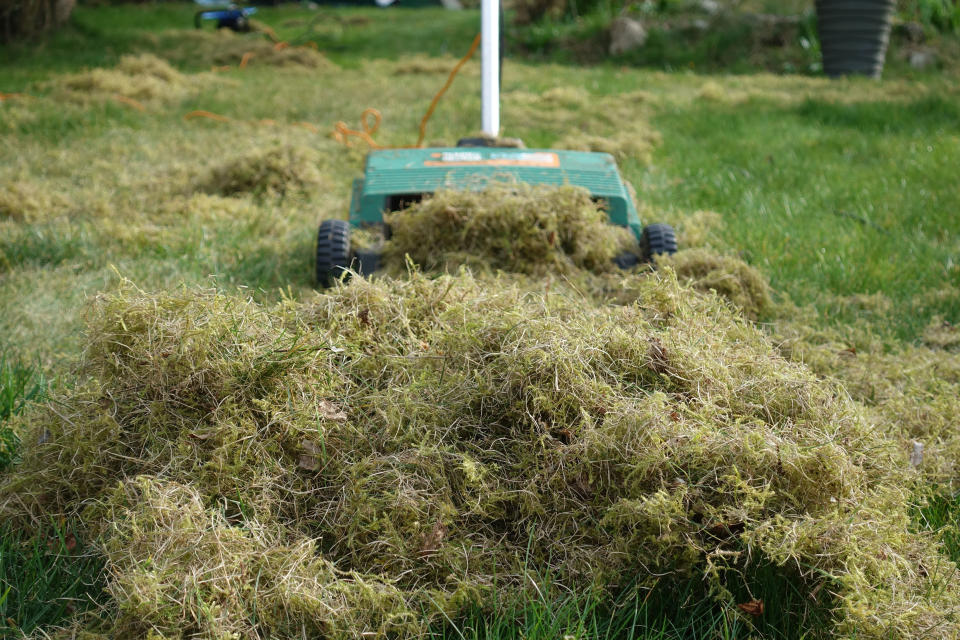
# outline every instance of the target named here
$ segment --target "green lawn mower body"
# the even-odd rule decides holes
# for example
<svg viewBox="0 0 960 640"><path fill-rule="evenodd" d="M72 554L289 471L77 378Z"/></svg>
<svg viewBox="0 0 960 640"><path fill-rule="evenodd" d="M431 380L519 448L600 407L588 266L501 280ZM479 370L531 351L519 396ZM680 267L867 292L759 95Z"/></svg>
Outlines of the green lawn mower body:
<svg viewBox="0 0 960 640"><path fill-rule="evenodd" d="M379 267L379 257L375 251L350 252L350 228L384 226L384 214L403 209L440 189L482 189L492 181L503 180L540 185L571 185L585 188L593 198L604 204L612 224L629 228L638 239L638 253L621 256L616 262L622 267L629 267L658 253L676 252L676 242L672 229L666 225L642 225L627 184L622 180L613 156L605 153L544 149L526 149L480 146L460 146L453 148L427 148L376 150L368 154L363 177L354 180L348 220L326 220L320 224L317 249L317 280L326 287L347 268L369 275ZM389 229L384 228L385 236L389 238Z"/></svg>
<svg viewBox="0 0 960 640"><path fill-rule="evenodd" d="M630 228L640 241L642 226L626 185L622 179L612 156L605 153L553 150L482 147L398 149L371 151L367 157L364 176L354 181L349 220L352 226L382 224L384 212L398 210L440 189L482 189L486 183L500 179L539 185L572 185L586 188L594 198L605 202L611 223Z"/></svg>

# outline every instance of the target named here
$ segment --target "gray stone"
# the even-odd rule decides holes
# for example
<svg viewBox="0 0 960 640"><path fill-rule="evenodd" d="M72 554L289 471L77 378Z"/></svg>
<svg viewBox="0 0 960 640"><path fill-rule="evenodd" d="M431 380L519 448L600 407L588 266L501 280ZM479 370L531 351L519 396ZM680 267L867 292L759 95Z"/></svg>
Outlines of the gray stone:
<svg viewBox="0 0 960 640"><path fill-rule="evenodd" d="M639 21L624 16L620 16L615 19L611 25L610 30L610 35L611 41L609 51L611 55L620 55L636 49L643 46L647 38L647 31Z"/></svg>
<svg viewBox="0 0 960 640"><path fill-rule="evenodd" d="M710 15L716 15L722 8L719 2L715 0L700 0L695 4L699 10Z"/></svg>
<svg viewBox="0 0 960 640"><path fill-rule="evenodd" d="M690 28L695 31L699 32L703 32L707 31L710 27L710 21L704 18L697 18L692 20L690 24Z"/></svg>
<svg viewBox="0 0 960 640"><path fill-rule="evenodd" d="M932 49L924 48L919 48L909 53L909 63L914 69L923 70L935 66L937 59L936 53Z"/></svg>
<svg viewBox="0 0 960 640"><path fill-rule="evenodd" d="M920 466L923 462L924 446L922 442L917 441L913 441L913 450L910 456L910 465L915 468Z"/></svg>

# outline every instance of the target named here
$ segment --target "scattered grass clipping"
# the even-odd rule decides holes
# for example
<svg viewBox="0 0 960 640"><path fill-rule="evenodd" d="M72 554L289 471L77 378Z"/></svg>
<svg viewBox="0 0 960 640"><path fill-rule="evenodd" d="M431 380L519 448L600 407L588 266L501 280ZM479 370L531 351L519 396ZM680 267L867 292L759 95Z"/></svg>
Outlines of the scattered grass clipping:
<svg viewBox="0 0 960 640"><path fill-rule="evenodd" d="M22 464L0 484L0 513L6 522L79 515L107 557L107 587L114 600L97 622L105 637L175 636L190 628L207 637L335 638L412 637L488 595L521 596L538 574L572 589L620 590L634 579L648 587L666 574L703 574L718 597L727 598L738 568L751 556L803 570L802 589L826 588L837 596L836 633L866 638L955 637L960 603L955 569L928 535L910 531L909 499L918 472L863 407L806 367L784 359L771 340L717 297L684 286L665 268L633 278L636 302L619 306L598 305L569 291L544 294L497 277L410 275L409 279L351 280L306 303L285 302L268 308L242 297L201 289L148 294L128 284L94 301L78 385L56 389L52 403L33 407L13 421L25 444Z"/></svg>
<svg viewBox="0 0 960 640"><path fill-rule="evenodd" d="M337 69L336 65L317 50L309 47L277 45L258 33L238 34L226 29L214 31L189 31L179 30L146 37L144 45L158 55L176 64L186 66L214 67L239 65L247 57L247 66L256 67L264 66L295 69L306 69L319 71Z"/></svg>

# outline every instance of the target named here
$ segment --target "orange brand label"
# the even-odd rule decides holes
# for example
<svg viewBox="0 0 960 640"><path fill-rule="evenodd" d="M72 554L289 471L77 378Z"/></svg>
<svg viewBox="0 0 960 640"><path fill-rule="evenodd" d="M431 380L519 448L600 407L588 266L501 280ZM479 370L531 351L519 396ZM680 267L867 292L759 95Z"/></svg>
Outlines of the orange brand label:
<svg viewBox="0 0 960 640"><path fill-rule="evenodd" d="M487 157L477 151L451 151L431 154L434 160L428 160L424 162L424 166L521 166L559 168L559 159L557 153L545 152L531 152L491 154Z"/></svg>

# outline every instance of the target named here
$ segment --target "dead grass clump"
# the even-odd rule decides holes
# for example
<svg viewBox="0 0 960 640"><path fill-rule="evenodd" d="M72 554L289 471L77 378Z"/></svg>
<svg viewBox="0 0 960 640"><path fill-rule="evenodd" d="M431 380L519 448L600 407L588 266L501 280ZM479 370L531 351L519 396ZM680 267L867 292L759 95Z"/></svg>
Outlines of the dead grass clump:
<svg viewBox="0 0 960 640"><path fill-rule="evenodd" d="M945 320L941 317L935 317L925 329L922 336L923 343L929 347L955 352L960 350L960 329L955 325Z"/></svg>
<svg viewBox="0 0 960 640"><path fill-rule="evenodd" d="M0 220L9 220L32 223L52 217L59 211L63 211L66 205L65 200L39 185L27 180L18 180L8 182L0 188Z"/></svg>
<svg viewBox="0 0 960 640"><path fill-rule="evenodd" d="M323 183L323 177L318 168L320 161L318 153L310 147L286 144L272 147L236 156L209 170L194 183L194 190L224 196L231 196L248 193L274 197L297 193L307 193L314 190Z"/></svg>
<svg viewBox="0 0 960 640"><path fill-rule="evenodd" d="M231 220L250 220L256 216L256 202L240 199L235 197L216 195L201 192L171 198L162 203L158 211L154 214L157 219L172 221L176 224L188 223L193 224L215 224Z"/></svg>
<svg viewBox="0 0 960 640"><path fill-rule="evenodd" d="M800 587L837 593L838 632L865 638L956 636L960 587L944 577L954 570L925 535L910 533L908 503L914 472L903 452L840 389L781 357L766 336L716 298L684 287L664 269L636 280L636 304L603 307L568 291L548 294L466 274L373 281L356 278L303 305L287 301L274 308L208 290L148 295L129 286L95 300L79 385L55 390L52 403L34 407L13 422L26 444L19 473L2 478L0 508L4 520L79 514L106 553L108 590L115 602L103 611L114 638L192 629L208 637L411 637L495 589L501 599L524 592L538 574L573 588L620 589L635 578L647 586L669 573L701 572L722 597L745 560L759 555L806 572Z"/></svg>
<svg viewBox="0 0 960 640"><path fill-rule="evenodd" d="M727 97L727 93L723 87L718 82L711 80L707 80L700 88L697 94L699 98L711 101L721 102Z"/></svg>
<svg viewBox="0 0 960 640"><path fill-rule="evenodd" d="M900 443L903 451L911 454L911 464L919 469L929 484L955 492L960 486L960 425L957 418L960 414L960 356L924 347L908 347L893 353L870 352L841 357L842 362L834 374L852 394L876 413L880 421Z"/></svg>
<svg viewBox="0 0 960 640"><path fill-rule="evenodd" d="M713 80L707 80L699 89L696 93L697 98L704 101L729 105L741 104L753 98L762 96L771 99L775 99L779 97L772 94L766 94L762 91L758 90L753 90L739 86L735 83L725 82L721 84Z"/></svg>
<svg viewBox="0 0 960 640"><path fill-rule="evenodd" d="M626 247L636 246L630 231L609 224L606 213L591 200L587 191L571 187L548 187L496 182L479 191L463 190L440 191L410 208L386 216L393 235L385 246L385 259L396 269L404 270L406 256L426 270L450 270L464 264L479 268L524 273L556 272L565 273L578 268L593 271L611 269L613 257Z"/></svg>
<svg viewBox="0 0 960 640"><path fill-rule="evenodd" d="M143 101L157 100L171 102L182 99L199 88L200 82L196 77L184 75L169 65L166 61L151 54L141 54L136 56L128 55L122 57L120 63L113 69L96 68L82 73L63 76L51 82L51 86L72 101L86 102L92 99L110 99L119 96L130 100Z"/></svg>
<svg viewBox="0 0 960 640"><path fill-rule="evenodd" d="M286 68L303 68L317 70L328 70L338 67L319 51L313 48L305 46L295 46L279 47L273 44L268 43L267 47L260 46L251 51L250 64Z"/></svg>
<svg viewBox="0 0 960 640"><path fill-rule="evenodd" d="M333 69L337 66L317 50L309 47L277 45L271 42L261 34L238 34L226 29L214 31L174 31L150 37L147 44L155 53L174 63L184 65L200 65L205 67L238 66L247 56L247 67L268 66L286 68L301 68L318 70Z"/></svg>
<svg viewBox="0 0 960 640"><path fill-rule="evenodd" d="M960 424L956 421L960 412L960 355L936 346L899 346L891 351L869 327L817 328L810 309L786 308L775 324L775 337L783 354L792 360L807 363L819 376L839 382L854 399L864 405L874 420L898 446L929 485L955 491L960 483ZM941 321L935 321L930 327L941 325Z"/></svg>
<svg viewBox="0 0 960 640"><path fill-rule="evenodd" d="M649 123L649 94L639 91L603 96L594 96L582 88L570 87L557 87L539 94L523 91L504 93L504 101L510 106L505 115L522 128L534 122L544 129L572 132L553 143L553 148L609 152L621 159L634 158L643 163L650 163L652 149L660 142L660 135Z"/></svg>
<svg viewBox="0 0 960 640"><path fill-rule="evenodd" d="M38 114L32 99L28 99L10 98L8 97L0 100L0 132L5 134L17 132L22 127L28 125L37 120Z"/></svg>
<svg viewBox="0 0 960 640"><path fill-rule="evenodd" d="M504 102L510 106L506 113L524 123L537 122L546 129L565 130L572 126L587 130L594 135L617 129L629 130L637 123L645 123L651 95L641 91L609 95L594 95L583 88L564 86L550 89L541 93L535 93L521 90L504 93Z"/></svg>
<svg viewBox="0 0 960 640"><path fill-rule="evenodd" d="M635 130L622 132L607 137L578 133L572 133L562 138L553 144L553 148L574 150L604 152L615 156L618 160L633 159L645 165L650 163L652 159L652 151L660 141L660 133L650 130L646 131Z"/></svg>
<svg viewBox="0 0 960 640"><path fill-rule="evenodd" d="M170 83L178 83L183 81L184 76L165 61L152 55L145 54L135 56L129 55L123 56L116 68L117 71L130 76L141 76L152 77Z"/></svg>
<svg viewBox="0 0 960 640"><path fill-rule="evenodd" d="M210 508L208 496L189 486L144 476L120 484L101 509L117 527L105 545L106 558L116 578L109 583L109 593L120 606L110 637L182 637L185 628L207 638L257 637L259 629L269 629L273 637L291 638L307 636L332 638L409 635L421 630L418 618L405 601L403 592L387 582L365 580L356 574L338 571L317 549L317 540L293 537L252 520L230 520L221 508ZM249 614L255 605L256 620Z"/></svg>
<svg viewBox="0 0 960 640"><path fill-rule="evenodd" d="M723 216L718 212L706 210L699 210L692 213L684 214L675 225L679 246L686 248L706 248L720 244L717 239L724 229Z"/></svg>
<svg viewBox="0 0 960 640"><path fill-rule="evenodd" d="M755 320L770 308L772 301L769 283L761 273L738 258L721 255L706 249L692 249L679 252L672 256L664 256L657 259L658 264L671 267L676 273L679 279L702 291L713 291L734 304L746 317Z"/></svg>

